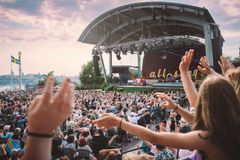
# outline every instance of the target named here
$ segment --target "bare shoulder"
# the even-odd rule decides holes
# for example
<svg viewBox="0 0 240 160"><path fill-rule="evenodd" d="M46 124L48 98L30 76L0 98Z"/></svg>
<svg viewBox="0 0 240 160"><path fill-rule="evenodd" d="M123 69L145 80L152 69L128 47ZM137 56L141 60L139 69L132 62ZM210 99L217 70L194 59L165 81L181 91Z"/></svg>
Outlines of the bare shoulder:
<svg viewBox="0 0 240 160"><path fill-rule="evenodd" d="M198 147L196 149L200 150L207 154L209 158L209 159L213 159L214 157L214 159L218 157L219 160L223 158L224 156L224 155L218 147L209 140L208 136L208 132L207 131L203 131L199 130L198 131L194 131L190 132L191 136L192 136L192 140L194 140Z"/></svg>

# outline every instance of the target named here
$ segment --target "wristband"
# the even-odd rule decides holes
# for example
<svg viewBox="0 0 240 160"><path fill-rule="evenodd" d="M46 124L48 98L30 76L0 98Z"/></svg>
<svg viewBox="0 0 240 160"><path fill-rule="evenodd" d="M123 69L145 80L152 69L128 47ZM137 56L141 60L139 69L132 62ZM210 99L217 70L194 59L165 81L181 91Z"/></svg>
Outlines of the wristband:
<svg viewBox="0 0 240 160"><path fill-rule="evenodd" d="M179 105L177 103L175 107L175 108L171 111L176 112L177 108L178 110Z"/></svg>
<svg viewBox="0 0 240 160"><path fill-rule="evenodd" d="M50 134L46 134L33 132L29 132L27 128L26 132L28 136L39 138L52 138L54 135L54 133Z"/></svg>

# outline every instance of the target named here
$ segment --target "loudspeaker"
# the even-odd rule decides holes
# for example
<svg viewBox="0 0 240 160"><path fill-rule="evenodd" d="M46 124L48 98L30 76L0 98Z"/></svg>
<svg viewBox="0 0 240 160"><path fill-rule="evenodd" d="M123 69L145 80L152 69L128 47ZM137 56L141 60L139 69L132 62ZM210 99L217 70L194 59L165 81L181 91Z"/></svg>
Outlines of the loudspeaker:
<svg viewBox="0 0 240 160"><path fill-rule="evenodd" d="M98 62L100 59L98 55L94 55L93 58L94 71L96 76L100 76L99 62L98 64Z"/></svg>
<svg viewBox="0 0 240 160"><path fill-rule="evenodd" d="M220 31L216 28L214 28L214 39L211 40L212 46L213 55L214 67L219 68L215 71L220 72L221 72L220 65L219 67L218 62L220 59L221 54L222 56L222 51L223 41L221 37L219 36L221 36Z"/></svg>

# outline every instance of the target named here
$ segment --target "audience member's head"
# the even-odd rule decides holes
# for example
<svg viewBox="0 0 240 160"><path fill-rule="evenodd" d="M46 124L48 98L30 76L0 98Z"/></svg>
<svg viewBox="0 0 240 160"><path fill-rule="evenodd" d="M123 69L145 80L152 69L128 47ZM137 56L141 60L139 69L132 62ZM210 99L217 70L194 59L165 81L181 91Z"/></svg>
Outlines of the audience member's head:
<svg viewBox="0 0 240 160"><path fill-rule="evenodd" d="M83 137L81 137L79 141L79 146L82 147L88 144L87 143L87 142L85 138Z"/></svg>
<svg viewBox="0 0 240 160"><path fill-rule="evenodd" d="M236 147L233 144L239 145L240 141L239 133L240 127L240 121L239 117L240 113L240 104L238 98L234 89L232 85L224 78L220 76L216 76L214 77L210 77L205 80L202 84L200 88L196 111L195 123L193 127L196 130L201 130L208 131L207 137L211 142L219 147L223 151L227 158L231 159L238 154ZM199 136L207 138L205 136L199 135Z"/></svg>
<svg viewBox="0 0 240 160"><path fill-rule="evenodd" d="M230 69L226 72L225 76L230 82L233 86L236 92L239 99L240 99L240 68L236 68L238 69Z"/></svg>
<svg viewBox="0 0 240 160"><path fill-rule="evenodd" d="M124 160L155 160L155 157L148 154L142 153L144 154L137 154L129 153L125 155L123 159Z"/></svg>
<svg viewBox="0 0 240 160"><path fill-rule="evenodd" d="M74 141L75 137L73 135L69 135L67 138L67 143L74 143Z"/></svg>

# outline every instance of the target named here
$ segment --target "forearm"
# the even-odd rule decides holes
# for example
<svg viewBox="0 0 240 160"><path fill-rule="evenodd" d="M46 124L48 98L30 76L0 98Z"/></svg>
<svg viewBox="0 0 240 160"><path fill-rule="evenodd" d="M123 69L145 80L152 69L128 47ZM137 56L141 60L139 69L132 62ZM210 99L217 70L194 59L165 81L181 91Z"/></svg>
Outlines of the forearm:
<svg viewBox="0 0 240 160"><path fill-rule="evenodd" d="M222 76L222 75L217 73L216 71L212 69L210 73L211 74L206 75L209 76Z"/></svg>
<svg viewBox="0 0 240 160"><path fill-rule="evenodd" d="M185 110L181 107L179 106L176 111L177 113L181 115L181 117L183 117L188 123L192 125L194 120L194 115L189 112Z"/></svg>
<svg viewBox="0 0 240 160"><path fill-rule="evenodd" d="M151 130L141 126L127 122L124 120L123 119L121 126L122 129L129 132L130 133L137 136L141 139L147 141L151 143L154 143L154 138L156 137L157 133ZM119 124L121 119L118 118L117 121L118 121L117 123Z"/></svg>
<svg viewBox="0 0 240 160"><path fill-rule="evenodd" d="M116 137L114 136L108 141L108 145L111 145Z"/></svg>
<svg viewBox="0 0 240 160"><path fill-rule="evenodd" d="M125 121L122 121L121 129L122 127L122 129L127 131L134 135L138 136L141 139L149 142L153 144L160 144L165 145L169 147L179 148L188 149L193 149L198 144L195 144L195 140L193 138L197 137L196 136L194 137L190 136L192 137L187 136L190 134L174 133L162 132L158 133L151 130L138 125L132 124ZM120 119L116 120L120 123ZM192 139L192 141L189 141L189 139Z"/></svg>
<svg viewBox="0 0 240 160"><path fill-rule="evenodd" d="M188 72L181 72L181 76L184 90L186 94L190 104L190 106L195 107L196 101L197 101L198 93L194 85Z"/></svg>
<svg viewBox="0 0 240 160"><path fill-rule="evenodd" d="M27 138L26 145L26 150L24 155L23 160L50 160L51 154L50 156L52 143L52 138L37 138L28 136Z"/></svg>

